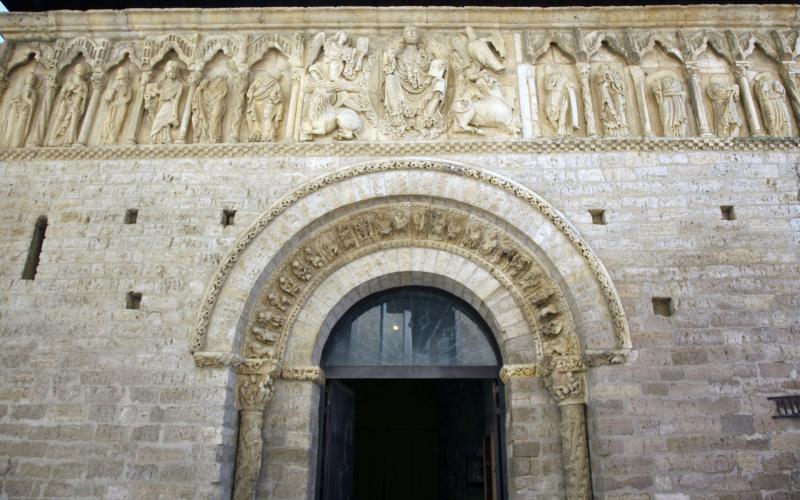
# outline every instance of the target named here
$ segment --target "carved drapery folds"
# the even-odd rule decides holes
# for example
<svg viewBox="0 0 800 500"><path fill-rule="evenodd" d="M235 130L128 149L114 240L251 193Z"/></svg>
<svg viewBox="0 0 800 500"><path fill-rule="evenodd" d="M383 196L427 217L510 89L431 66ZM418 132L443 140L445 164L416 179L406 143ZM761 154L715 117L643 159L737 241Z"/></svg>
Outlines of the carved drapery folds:
<svg viewBox="0 0 800 500"><path fill-rule="evenodd" d="M512 28L481 32L469 26L448 32L409 25L400 32L352 36L346 32L305 31L286 34L214 33L149 35L144 39L105 40L82 37L66 40L10 41L0 64L2 89L0 145L9 148L43 146L259 142L272 141L373 141L462 139L476 135L489 139L517 137L521 125L524 139L576 137L681 137L794 136L800 116L800 93L797 82L797 30L629 29L577 28L520 32Z"/></svg>

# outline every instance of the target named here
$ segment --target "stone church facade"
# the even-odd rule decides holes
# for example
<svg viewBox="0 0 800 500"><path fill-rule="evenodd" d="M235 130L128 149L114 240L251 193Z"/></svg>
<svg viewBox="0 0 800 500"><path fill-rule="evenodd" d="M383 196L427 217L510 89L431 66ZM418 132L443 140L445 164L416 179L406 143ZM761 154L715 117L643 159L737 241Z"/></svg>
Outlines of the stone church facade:
<svg viewBox="0 0 800 500"><path fill-rule="evenodd" d="M6 214L0 226L0 498L271 499L351 498L340 473L335 493L329 467L338 466L330 406L334 385L359 377L325 369L326 344L360 301L397 289L436 290L456 298L484 324L499 361L485 382L495 388L497 425L486 419L486 447L476 453L477 473L457 454L452 478L442 471L438 498L586 499L787 499L800 497L800 428L790 396L800 393L798 340L800 293L799 234L800 29L797 6L503 9L483 8L390 8L73 11L10 14L0 17L4 42L0 56L0 201ZM421 373L457 373L448 367L414 367L400 378L436 378Z"/></svg>

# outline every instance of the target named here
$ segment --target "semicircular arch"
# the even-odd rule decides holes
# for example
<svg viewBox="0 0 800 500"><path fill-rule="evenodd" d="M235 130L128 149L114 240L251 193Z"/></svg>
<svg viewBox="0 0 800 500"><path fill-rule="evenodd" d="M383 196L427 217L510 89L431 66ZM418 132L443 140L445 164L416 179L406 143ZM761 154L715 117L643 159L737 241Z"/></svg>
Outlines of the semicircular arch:
<svg viewBox="0 0 800 500"><path fill-rule="evenodd" d="M253 291L264 287L265 271L288 253L287 246L291 239L299 240L318 229L325 215L340 212L348 207L398 197L435 197L442 200L467 200L479 212L504 215L495 218L516 229L543 255L551 257L553 272L565 288L572 310L587 313L576 321L576 327L588 349L625 349L631 346L623 309L609 276L599 259L568 221L550 204L528 189L494 174L446 161L434 160L397 160L365 163L345 168L308 183L279 201L240 236L215 273L197 316L191 347L199 364L212 366L220 362L211 358L220 353L231 355L239 348L238 335L250 319L241 306L243 296L251 296L246 310L254 310Z"/></svg>

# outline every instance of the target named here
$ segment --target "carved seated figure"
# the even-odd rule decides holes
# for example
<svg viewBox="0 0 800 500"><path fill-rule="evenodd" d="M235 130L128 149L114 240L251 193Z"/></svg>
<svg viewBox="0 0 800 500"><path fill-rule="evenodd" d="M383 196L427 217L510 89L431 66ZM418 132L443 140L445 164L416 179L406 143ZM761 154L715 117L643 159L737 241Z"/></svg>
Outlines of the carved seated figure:
<svg viewBox="0 0 800 500"><path fill-rule="evenodd" d="M383 58L385 118L390 128L390 135L400 136L407 129L416 129L431 138L441 134L445 126L445 119L441 112L447 87L445 75L446 65L445 60L438 60L427 45L420 42L416 26L405 27L402 39L394 42L386 51Z"/></svg>

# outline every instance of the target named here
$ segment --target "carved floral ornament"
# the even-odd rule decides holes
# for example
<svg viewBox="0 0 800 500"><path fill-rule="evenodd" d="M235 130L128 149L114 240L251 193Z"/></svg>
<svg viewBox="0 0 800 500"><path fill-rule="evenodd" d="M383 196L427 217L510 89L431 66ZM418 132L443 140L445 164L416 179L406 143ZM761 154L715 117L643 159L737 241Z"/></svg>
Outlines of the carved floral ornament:
<svg viewBox="0 0 800 500"><path fill-rule="evenodd" d="M51 146L53 153L36 153L36 157L169 156L184 153L167 152L176 144L286 143L355 141L351 149L363 149L362 140L371 143L461 141L473 143L546 141L570 135L586 138L590 149L631 147L625 139L664 137L651 148L672 148L671 141L688 141L696 147L730 148L729 143L690 140L699 137L795 137L800 110L797 30L639 29L484 30L467 26L459 30L435 30L409 25L392 34L368 36L340 31L212 33L175 33L120 40L83 37L66 40L10 40L0 54L3 119L0 123L0 146L13 149ZM671 66L650 67L649 55L658 49L674 61ZM554 64L543 59L555 46L570 61ZM75 153L64 147L74 145L112 152ZM170 148L123 149L119 146L162 144ZM709 56L721 62L716 68L705 65ZM17 158L22 154L4 152L2 157ZM317 151L311 144L297 151ZM268 153L285 147L260 149ZM794 139L786 147L798 147Z"/></svg>

